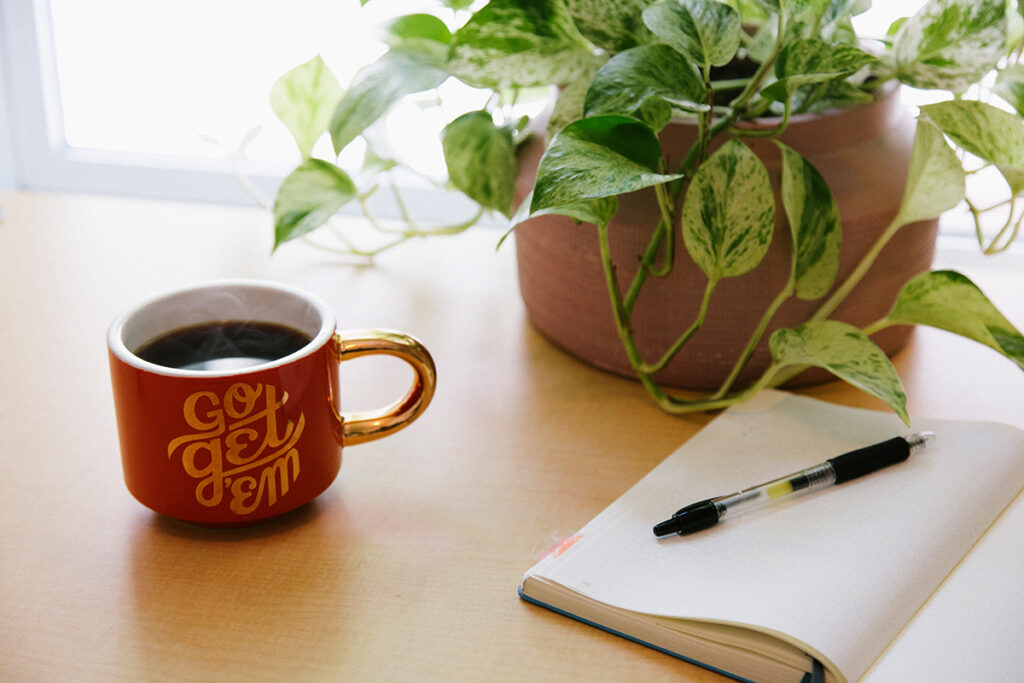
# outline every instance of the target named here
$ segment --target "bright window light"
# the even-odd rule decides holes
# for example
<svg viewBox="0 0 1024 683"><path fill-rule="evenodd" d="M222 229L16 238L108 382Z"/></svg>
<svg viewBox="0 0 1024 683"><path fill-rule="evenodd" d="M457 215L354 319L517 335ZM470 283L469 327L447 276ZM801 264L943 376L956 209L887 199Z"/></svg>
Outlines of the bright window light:
<svg viewBox="0 0 1024 683"><path fill-rule="evenodd" d="M146 0L50 0L63 123L68 144L79 148L215 158L225 155L211 140L231 149L256 127L261 129L246 150L246 157L258 161L296 163L299 156L285 128L272 116L267 95L276 78L320 53L343 84L349 82L356 71L382 54L386 47L375 38L374 27L392 17L436 6L426 1L372 2L362 8L357 0Z"/></svg>
<svg viewBox="0 0 1024 683"><path fill-rule="evenodd" d="M222 157L258 126L261 131L245 149L248 159L285 165L296 163L299 157L285 128L272 116L267 93L276 79L290 69L320 53L342 84L348 83L359 68L375 60L386 48L376 37L376 27L399 15L436 9L439 3L426 0L376 0L363 6L354 0L149 0L50 0L63 123L68 144L77 148L211 158ZM483 104L480 92L450 83L443 88L446 99L455 101L442 110L405 105L392 117L389 127L408 131L410 125L425 129L422 134L401 136L404 160L431 176L443 168L437 134L444 123L458 113ZM887 0L855 20L865 34L882 35L894 19L913 13L924 0Z"/></svg>

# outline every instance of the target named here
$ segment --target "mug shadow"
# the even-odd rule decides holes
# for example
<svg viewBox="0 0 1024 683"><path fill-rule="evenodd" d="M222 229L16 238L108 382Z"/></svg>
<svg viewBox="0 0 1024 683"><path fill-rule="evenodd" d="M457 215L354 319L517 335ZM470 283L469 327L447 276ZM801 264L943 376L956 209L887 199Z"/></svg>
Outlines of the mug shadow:
<svg viewBox="0 0 1024 683"><path fill-rule="evenodd" d="M343 655L351 627L340 609L324 600L324 594L343 595L350 589L347 569L354 560L346 542L347 514L339 497L328 494L279 518L251 526L231 528L208 528L155 515L138 523L132 539L130 554L134 627L132 631L139 678L168 677L226 677L287 678L326 675Z"/></svg>
<svg viewBox="0 0 1024 683"><path fill-rule="evenodd" d="M150 521L150 525L154 531L176 537L208 542L228 542L235 543L287 533L316 519L323 513L324 506L318 499L314 500L278 517L254 524L234 526L208 526L179 520L163 515L154 513Z"/></svg>

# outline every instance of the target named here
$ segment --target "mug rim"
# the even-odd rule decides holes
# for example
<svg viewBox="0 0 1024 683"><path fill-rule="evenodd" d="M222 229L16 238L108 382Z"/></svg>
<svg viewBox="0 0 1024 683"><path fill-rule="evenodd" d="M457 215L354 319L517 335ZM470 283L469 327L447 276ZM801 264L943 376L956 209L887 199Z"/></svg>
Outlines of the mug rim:
<svg viewBox="0 0 1024 683"><path fill-rule="evenodd" d="M251 374L285 366L315 353L334 335L336 324L333 312L322 299L309 292L289 284L255 279L221 279L164 290L141 300L114 320L108 328L107 345L110 352L119 360L137 369L155 374L174 377L206 379L228 378ZM264 290L284 293L301 299L312 307L319 316L320 326L310 342L295 352L274 360L238 369L218 370L199 370L168 367L147 361L139 357L124 341L124 333L126 325L146 310L185 294L215 289L235 289ZM171 327L160 332L157 336L169 333L179 328ZM278 322L272 320L260 322Z"/></svg>

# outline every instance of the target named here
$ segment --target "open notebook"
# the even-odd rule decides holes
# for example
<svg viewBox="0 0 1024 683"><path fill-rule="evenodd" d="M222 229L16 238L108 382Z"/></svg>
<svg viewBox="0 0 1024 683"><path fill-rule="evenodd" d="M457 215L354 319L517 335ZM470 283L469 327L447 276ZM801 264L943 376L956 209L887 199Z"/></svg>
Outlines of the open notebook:
<svg viewBox="0 0 1024 683"><path fill-rule="evenodd" d="M830 457L908 432L895 415L838 406L783 392L763 392L758 397L719 416L577 533L527 572L519 591L522 598L740 679L798 683L820 662L827 681L1022 680L1024 676L1024 499L1024 432L1004 424L915 419L913 429L935 431L935 442L905 462L855 480L732 518L696 535L655 538L651 527L688 503L731 492L819 463Z"/></svg>

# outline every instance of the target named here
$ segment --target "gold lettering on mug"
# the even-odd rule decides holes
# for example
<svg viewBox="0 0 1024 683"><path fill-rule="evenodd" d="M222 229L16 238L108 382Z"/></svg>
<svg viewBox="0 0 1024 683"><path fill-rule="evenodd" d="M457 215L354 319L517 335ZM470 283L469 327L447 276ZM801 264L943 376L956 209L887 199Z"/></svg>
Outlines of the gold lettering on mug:
<svg viewBox="0 0 1024 683"><path fill-rule="evenodd" d="M278 412L288 399L287 391L279 399L277 386L260 384L253 386L241 381L232 385L220 396L211 391L196 391L184 401L182 409L185 422L193 431L169 441L167 452L169 458L180 452L182 465L188 476L199 480L195 490L195 498L202 506L213 507L222 503L226 492L230 494L229 508L237 515L251 514L263 503L271 507L288 492L300 473L299 451L296 446L305 426L305 416L300 413L296 422L287 419L282 426Z"/></svg>

